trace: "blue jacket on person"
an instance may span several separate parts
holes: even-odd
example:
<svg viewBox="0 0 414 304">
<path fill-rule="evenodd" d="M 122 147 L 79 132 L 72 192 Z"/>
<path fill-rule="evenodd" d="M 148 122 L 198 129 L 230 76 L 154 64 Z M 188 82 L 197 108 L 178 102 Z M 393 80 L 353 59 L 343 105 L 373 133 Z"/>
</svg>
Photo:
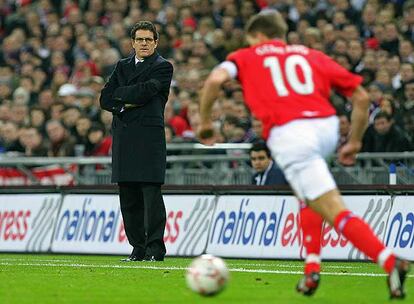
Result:
<svg viewBox="0 0 414 304">
<path fill-rule="evenodd" d="M 274 161 L 271 161 L 268 168 L 263 172 L 258 172 L 253 175 L 252 180 L 252 184 L 257 185 L 287 185 L 288 183 L 282 171 L 276 164 Z"/>
</svg>

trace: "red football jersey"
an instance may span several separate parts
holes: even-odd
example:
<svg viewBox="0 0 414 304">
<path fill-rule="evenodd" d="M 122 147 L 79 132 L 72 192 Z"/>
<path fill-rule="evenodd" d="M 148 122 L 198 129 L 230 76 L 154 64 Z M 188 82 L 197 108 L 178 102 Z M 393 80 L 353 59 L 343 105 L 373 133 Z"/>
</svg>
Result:
<svg viewBox="0 0 414 304">
<path fill-rule="evenodd" d="M 344 96 L 351 96 L 354 91 L 362 82 L 363 78 L 348 71 L 328 56 L 319 51 L 311 49 L 301 45 L 288 45 L 280 40 L 273 40 L 261 44 L 235 51 L 228 56 L 227 60 L 235 63 L 238 70 L 238 79 L 242 85 L 245 102 L 255 117 L 263 122 L 264 128 L 264 135 L 266 139 L 271 128 L 276 125 L 282 125 L 295 119 L 325 117 L 335 115 L 335 110 L 329 100 L 331 87 Z"/>
</svg>

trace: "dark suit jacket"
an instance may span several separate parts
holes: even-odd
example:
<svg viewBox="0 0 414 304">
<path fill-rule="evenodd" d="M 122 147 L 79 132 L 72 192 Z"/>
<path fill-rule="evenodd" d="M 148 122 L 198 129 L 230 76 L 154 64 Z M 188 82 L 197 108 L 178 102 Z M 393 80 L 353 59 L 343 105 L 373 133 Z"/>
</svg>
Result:
<svg viewBox="0 0 414 304">
<path fill-rule="evenodd" d="M 255 173 L 252 178 L 252 184 L 257 185 L 258 185 L 258 181 L 261 182 L 259 185 L 287 185 L 288 183 L 282 171 L 279 167 L 278 168 L 273 160 L 273 163 L 265 178 L 265 182 L 263 184 L 262 180 L 264 172 L 259 173 Z"/>
<path fill-rule="evenodd" d="M 168 97 L 173 70 L 173 65 L 155 52 L 136 68 L 134 55 L 119 61 L 101 93 L 100 102 L 102 108 L 113 113 L 112 132 L 113 136 L 112 159 L 112 182 L 143 182 L 164 183 L 166 162 L 166 147 L 164 127 L 164 110 Z M 123 110 L 124 104 L 133 104 L 138 106 Z"/>
</svg>

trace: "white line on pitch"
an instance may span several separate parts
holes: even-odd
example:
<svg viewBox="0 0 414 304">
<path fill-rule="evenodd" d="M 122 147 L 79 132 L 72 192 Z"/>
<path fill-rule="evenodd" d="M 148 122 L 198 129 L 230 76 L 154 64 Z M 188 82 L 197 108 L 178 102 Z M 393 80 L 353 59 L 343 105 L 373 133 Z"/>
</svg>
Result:
<svg viewBox="0 0 414 304">
<path fill-rule="evenodd" d="M 291 265 L 293 264 L 270 263 L 267 264 L 263 263 L 232 263 L 231 261 L 227 261 L 227 264 L 231 266 L 264 267 L 269 267 L 292 268 L 303 268 L 303 264 Z M 345 269 L 359 269 L 364 267 L 362 266 L 339 265 L 326 265 L 326 264 L 322 267 L 326 269 L 328 268 Z M 36 259 L 33 261 L 38 262 L 50 262 L 54 263 L 58 262 L 67 263 L 73 263 L 73 260 L 65 259 Z M 0 261 L 28 261 L 28 259 L 20 258 L 0 258 Z M 328 262 L 330 261 L 325 261 Z"/>
<path fill-rule="evenodd" d="M 0 262 L 0 266 L 20 266 L 55 267 L 62 267 L 85 268 L 102 268 L 125 269 L 141 269 L 164 270 L 186 270 L 186 267 L 179 267 L 151 266 L 147 266 L 109 265 L 83 264 L 77 264 L 37 263 L 16 263 Z M 304 272 L 300 271 L 274 270 L 258 269 L 233 268 L 228 269 L 232 272 L 259 273 L 284 274 L 301 274 Z M 331 272 L 322 272 L 323 275 L 344 276 L 354 276 L 377 277 L 381 277 L 386 276 L 386 274 L 372 273 L 353 273 Z M 409 277 L 414 277 L 414 275 L 409 275 Z"/>
<path fill-rule="evenodd" d="M 276 263 L 272 264 L 272 263 L 267 264 L 257 263 L 235 263 L 227 262 L 228 265 L 235 266 L 242 266 L 263 267 L 271 267 L 292 268 L 304 268 L 303 264 L 291 265 L 293 264 L 284 264 Z M 363 268 L 363 266 L 359 266 L 341 265 L 328 265 L 324 264 L 323 268 L 328 268 L 349 269 L 358 269 Z M 330 261 L 325 261 L 328 262 Z"/>
</svg>

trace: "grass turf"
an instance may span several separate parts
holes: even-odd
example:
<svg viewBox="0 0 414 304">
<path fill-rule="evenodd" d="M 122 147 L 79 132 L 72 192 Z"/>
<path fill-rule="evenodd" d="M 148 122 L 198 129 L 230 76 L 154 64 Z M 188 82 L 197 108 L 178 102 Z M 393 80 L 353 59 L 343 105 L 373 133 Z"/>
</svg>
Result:
<svg viewBox="0 0 414 304">
<path fill-rule="evenodd" d="M 185 284 L 185 269 L 192 259 L 178 258 L 168 258 L 163 262 L 144 262 L 122 263 L 119 256 L 44 255 L 13 254 L 0 254 L 0 303 L 149 303 L 348 303 L 389 303 L 384 274 L 376 265 L 369 263 L 354 263 L 324 262 L 320 288 L 311 299 L 297 294 L 294 289 L 302 271 L 302 262 L 293 261 L 245 260 L 227 259 L 226 261 L 231 271 L 230 281 L 226 289 L 219 295 L 212 297 L 203 297 L 190 291 Z M 414 292 L 414 280 L 411 273 L 406 283 L 406 290 Z M 413 303 L 414 295 L 409 293 L 405 300 L 406 303 Z"/>
</svg>

